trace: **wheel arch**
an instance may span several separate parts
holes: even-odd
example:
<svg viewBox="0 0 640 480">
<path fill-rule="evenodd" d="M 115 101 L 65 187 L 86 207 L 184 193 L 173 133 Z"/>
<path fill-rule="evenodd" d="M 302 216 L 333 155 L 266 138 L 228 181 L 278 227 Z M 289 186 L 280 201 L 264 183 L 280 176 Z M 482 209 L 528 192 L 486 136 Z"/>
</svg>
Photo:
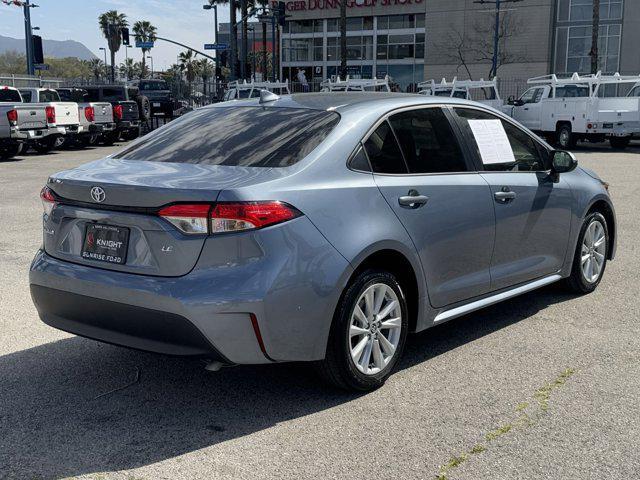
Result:
<svg viewBox="0 0 640 480">
<path fill-rule="evenodd" d="M 426 296 L 423 272 L 419 260 L 412 255 L 403 248 L 396 245 L 381 244 L 376 248 L 363 251 L 352 264 L 354 268 L 346 282 L 345 287 L 362 271 L 373 268 L 383 269 L 390 272 L 396 277 L 403 288 L 409 312 L 409 331 L 416 331 L 421 311 L 421 299 Z"/>
<path fill-rule="evenodd" d="M 607 254 L 607 258 L 611 260 L 614 258 L 615 254 L 616 237 L 617 233 L 615 215 L 612 207 L 609 202 L 601 198 L 602 199 L 597 199 L 591 203 L 583 216 L 583 219 L 590 214 L 597 211 L 603 215 L 607 223 L 607 228 L 609 236 L 609 245 Z"/>
</svg>

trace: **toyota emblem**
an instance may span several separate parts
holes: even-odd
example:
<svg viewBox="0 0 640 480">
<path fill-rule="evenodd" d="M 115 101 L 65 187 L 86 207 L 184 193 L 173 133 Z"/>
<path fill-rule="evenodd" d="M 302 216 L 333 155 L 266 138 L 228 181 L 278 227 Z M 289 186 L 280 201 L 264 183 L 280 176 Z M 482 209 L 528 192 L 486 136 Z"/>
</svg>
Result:
<svg viewBox="0 0 640 480">
<path fill-rule="evenodd" d="M 98 186 L 95 186 L 91 188 L 90 194 L 93 200 L 98 203 L 102 203 L 105 200 L 106 196 L 104 189 Z"/>
</svg>

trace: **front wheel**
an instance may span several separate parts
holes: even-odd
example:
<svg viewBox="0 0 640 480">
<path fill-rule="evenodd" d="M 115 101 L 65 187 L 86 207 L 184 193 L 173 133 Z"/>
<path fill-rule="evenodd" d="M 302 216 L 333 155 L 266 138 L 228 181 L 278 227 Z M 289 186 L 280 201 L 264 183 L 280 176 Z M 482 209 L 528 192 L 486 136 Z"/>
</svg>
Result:
<svg viewBox="0 0 640 480">
<path fill-rule="evenodd" d="M 577 143 L 577 139 L 576 135 L 572 133 L 571 125 L 566 124 L 561 126 L 558 130 L 557 137 L 557 144 L 563 149 L 570 149 L 575 148 Z"/>
<path fill-rule="evenodd" d="M 322 377 L 333 385 L 347 390 L 366 391 L 375 389 L 383 385 L 401 356 L 405 345 L 408 328 L 407 303 L 400 285 L 391 273 L 380 270 L 368 270 L 361 273 L 349 284 L 340 301 L 333 319 L 325 359 L 318 363 L 318 370 Z"/>
<path fill-rule="evenodd" d="M 574 258 L 571 275 L 566 280 L 566 285 L 574 292 L 584 294 L 593 292 L 601 281 L 606 267 L 609 242 L 609 237 L 607 223 L 603 215 L 598 212 L 593 212 L 587 216 L 581 229 Z"/>
</svg>

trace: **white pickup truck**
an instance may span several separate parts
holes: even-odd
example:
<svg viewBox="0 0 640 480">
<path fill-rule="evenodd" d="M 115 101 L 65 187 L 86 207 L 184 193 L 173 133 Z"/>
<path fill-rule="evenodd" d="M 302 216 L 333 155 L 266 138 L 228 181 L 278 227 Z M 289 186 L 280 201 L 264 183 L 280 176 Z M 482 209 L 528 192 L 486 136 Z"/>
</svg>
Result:
<svg viewBox="0 0 640 480">
<path fill-rule="evenodd" d="M 476 81 L 472 80 L 458 80 L 455 76 L 452 82 L 447 82 L 444 77 L 438 84 L 435 80 L 424 81 L 418 84 L 418 93 L 422 95 L 433 96 L 437 96 L 473 100 L 500 110 L 503 108 L 503 101 L 499 95 L 497 83 L 497 78 L 490 80 L 481 79 Z"/>
<path fill-rule="evenodd" d="M 634 84 L 640 81 L 640 76 L 603 75 L 599 74 L 581 76 L 575 73 L 571 78 L 559 79 L 555 74 L 529 79 L 528 84 L 532 85 L 518 100 L 508 99 L 510 107 L 507 111 L 512 117 L 530 129 L 555 142 L 563 149 L 573 148 L 578 141 L 584 140 L 594 143 L 602 142 L 608 139 L 612 147 L 623 149 L 628 145 L 633 135 L 640 133 L 640 97 L 628 97 L 606 96 L 617 90 L 617 85 L 628 83 Z"/>
<path fill-rule="evenodd" d="M 19 91 L 15 88 L 7 86 L 0 86 L 0 159 L 4 160 L 19 155 L 27 143 L 45 139 L 51 133 L 47 126 L 46 113 L 44 106 L 24 104 Z"/>
<path fill-rule="evenodd" d="M 34 149 L 41 153 L 45 153 L 58 146 L 64 144 L 64 136 L 69 134 L 74 135 L 81 134 L 83 130 L 80 124 L 78 104 L 74 102 L 62 102 L 58 94 L 55 90 L 44 88 L 20 88 L 19 90 L 24 102 L 45 107 L 48 128 L 55 132 L 44 139 L 32 143 Z"/>
</svg>

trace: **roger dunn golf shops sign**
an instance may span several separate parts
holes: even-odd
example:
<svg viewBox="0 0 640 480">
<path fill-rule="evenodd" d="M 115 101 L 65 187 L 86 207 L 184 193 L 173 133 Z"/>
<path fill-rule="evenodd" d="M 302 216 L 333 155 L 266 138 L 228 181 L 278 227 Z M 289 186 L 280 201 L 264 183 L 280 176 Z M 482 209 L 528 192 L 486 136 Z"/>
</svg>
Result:
<svg viewBox="0 0 640 480">
<path fill-rule="evenodd" d="M 287 12 L 314 10 L 326 10 L 339 8 L 340 4 L 340 0 L 292 0 L 286 2 L 286 8 Z M 381 6 L 386 7 L 403 6 L 417 4 L 422 4 L 425 0 L 347 0 L 347 8 L 372 7 Z"/>
</svg>

